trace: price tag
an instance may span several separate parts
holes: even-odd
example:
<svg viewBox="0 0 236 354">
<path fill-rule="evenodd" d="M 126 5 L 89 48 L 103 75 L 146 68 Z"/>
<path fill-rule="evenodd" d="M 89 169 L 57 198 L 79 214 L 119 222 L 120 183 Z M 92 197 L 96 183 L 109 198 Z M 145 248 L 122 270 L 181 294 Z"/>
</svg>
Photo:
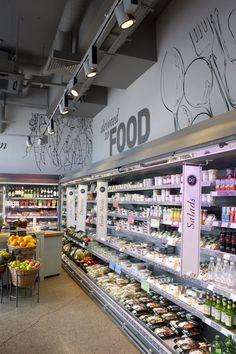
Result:
<svg viewBox="0 0 236 354">
<path fill-rule="evenodd" d="M 209 284 L 208 283 L 207 288 L 208 290 L 213 291 L 214 288 L 213 285 Z"/>
<path fill-rule="evenodd" d="M 150 284 L 145 280 L 141 280 L 141 287 L 144 291 L 149 292 L 150 290 Z"/>
<path fill-rule="evenodd" d="M 114 208 L 118 208 L 119 207 L 119 203 L 118 200 L 114 200 L 113 202 L 113 206 Z"/>
<path fill-rule="evenodd" d="M 111 261 L 109 263 L 109 268 L 113 270 L 115 270 L 115 263 Z"/>
<path fill-rule="evenodd" d="M 179 222 L 177 221 L 173 221 L 171 225 L 173 227 L 179 227 Z"/>
<path fill-rule="evenodd" d="M 229 331 L 225 328 L 222 327 L 221 329 L 221 333 L 225 335 L 225 336 L 229 335 Z"/>
<path fill-rule="evenodd" d="M 230 223 L 230 228 L 231 228 L 235 229 L 236 227 L 236 223 Z"/>
<path fill-rule="evenodd" d="M 121 266 L 117 264 L 115 266 L 115 271 L 117 274 L 121 274 L 122 270 Z"/>
<path fill-rule="evenodd" d="M 159 228 L 160 224 L 160 220 L 159 219 L 151 218 L 151 227 L 155 228 Z"/>
<path fill-rule="evenodd" d="M 212 321 L 208 318 L 206 317 L 204 320 L 205 323 L 211 326 L 212 325 Z"/>
<path fill-rule="evenodd" d="M 130 224 L 134 224 L 134 217 L 132 216 L 128 216 L 128 223 Z"/>
<path fill-rule="evenodd" d="M 229 223 L 227 222 L 221 222 L 221 227 L 226 228 L 230 227 L 229 226 Z"/>
<path fill-rule="evenodd" d="M 230 295 L 230 299 L 234 301 L 236 301 L 236 294 L 232 294 L 232 292 Z"/>
<path fill-rule="evenodd" d="M 231 254 L 227 253 L 229 254 L 225 253 L 227 254 L 224 254 L 223 258 L 226 260 L 230 260 Z"/>
</svg>

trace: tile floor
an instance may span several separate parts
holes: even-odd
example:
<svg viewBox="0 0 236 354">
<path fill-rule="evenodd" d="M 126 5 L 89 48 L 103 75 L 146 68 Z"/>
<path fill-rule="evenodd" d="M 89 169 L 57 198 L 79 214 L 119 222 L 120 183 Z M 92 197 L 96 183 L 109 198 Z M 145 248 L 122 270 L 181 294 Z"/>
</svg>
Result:
<svg viewBox="0 0 236 354">
<path fill-rule="evenodd" d="M 40 303 L 38 304 L 35 298 L 20 299 L 18 308 L 15 307 L 15 302 L 11 301 L 5 296 L 3 300 L 3 304 L 0 304 L 0 353 L 9 354 L 136 354 L 140 353 L 139 351 L 105 314 L 63 270 L 60 276 L 48 278 L 41 282 L 40 287 Z"/>
</svg>

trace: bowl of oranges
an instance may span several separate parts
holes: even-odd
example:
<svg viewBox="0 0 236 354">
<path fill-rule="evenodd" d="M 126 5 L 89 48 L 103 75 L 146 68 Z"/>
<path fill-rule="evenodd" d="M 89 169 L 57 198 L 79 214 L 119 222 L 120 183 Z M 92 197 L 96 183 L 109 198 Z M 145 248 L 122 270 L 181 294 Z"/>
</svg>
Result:
<svg viewBox="0 0 236 354">
<path fill-rule="evenodd" d="M 14 256 L 21 260 L 23 260 L 31 258 L 34 256 L 37 245 L 37 241 L 32 235 L 20 236 L 16 235 L 13 235 L 9 236 L 7 244 L 9 252 Z"/>
</svg>

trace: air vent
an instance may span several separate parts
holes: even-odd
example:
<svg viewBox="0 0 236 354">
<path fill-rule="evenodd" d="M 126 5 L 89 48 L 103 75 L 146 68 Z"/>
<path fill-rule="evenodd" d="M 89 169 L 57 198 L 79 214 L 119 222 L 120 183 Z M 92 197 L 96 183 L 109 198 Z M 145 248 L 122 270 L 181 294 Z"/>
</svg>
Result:
<svg viewBox="0 0 236 354">
<path fill-rule="evenodd" d="M 79 58 L 77 54 L 69 53 L 62 52 L 54 50 L 52 54 L 49 58 L 46 64 L 46 71 L 50 74 L 54 73 L 57 74 L 74 74 L 76 70 L 79 63 L 80 63 Z"/>
<path fill-rule="evenodd" d="M 22 76 L 20 75 L 11 74 L 0 72 L 0 92 L 5 92 L 11 94 L 18 94 L 22 78 Z"/>
</svg>

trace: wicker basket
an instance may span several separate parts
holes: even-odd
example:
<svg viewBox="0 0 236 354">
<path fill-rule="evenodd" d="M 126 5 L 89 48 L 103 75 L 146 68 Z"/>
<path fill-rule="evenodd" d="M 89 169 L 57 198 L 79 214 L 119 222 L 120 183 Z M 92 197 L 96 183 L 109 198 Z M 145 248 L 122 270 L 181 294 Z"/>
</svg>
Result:
<svg viewBox="0 0 236 354">
<path fill-rule="evenodd" d="M 6 264 L 0 265 L 0 273 L 3 273 L 5 270 L 7 266 L 7 262 Z"/>
<path fill-rule="evenodd" d="M 8 245 L 8 249 L 10 253 L 12 253 L 13 256 L 20 260 L 32 259 L 34 257 L 36 249 L 36 245 L 35 247 L 24 247 L 14 246 Z"/>
<path fill-rule="evenodd" d="M 9 272 L 10 270 L 12 284 L 21 288 L 33 288 L 35 284 L 36 277 L 37 273 L 38 275 L 39 269 L 27 270 L 18 270 L 9 266 Z"/>
</svg>

